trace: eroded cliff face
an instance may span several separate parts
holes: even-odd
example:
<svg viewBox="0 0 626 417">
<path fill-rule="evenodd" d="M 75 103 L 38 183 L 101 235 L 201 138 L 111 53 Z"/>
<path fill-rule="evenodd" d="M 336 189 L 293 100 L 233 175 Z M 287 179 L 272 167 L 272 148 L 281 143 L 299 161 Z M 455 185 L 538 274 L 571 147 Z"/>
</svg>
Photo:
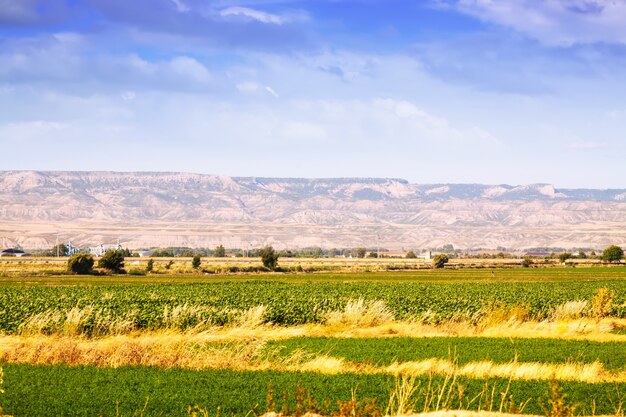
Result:
<svg viewBox="0 0 626 417">
<path fill-rule="evenodd" d="M 592 247 L 626 243 L 626 190 L 556 189 L 547 183 L 523 186 L 464 184 L 411 184 L 404 180 L 364 178 L 308 179 L 243 178 L 180 173 L 60 172 L 0 171 L 0 247 L 17 243 L 29 248 L 49 247 L 58 235 L 80 245 L 92 245 L 119 239 L 129 247 L 176 246 L 213 246 L 220 243 L 240 247 L 270 245 L 297 247 L 317 245 L 326 247 L 369 246 L 383 245 L 390 248 L 435 246 L 450 243 L 463 248 L 500 246 L 524 248 L 537 246 Z"/>
</svg>

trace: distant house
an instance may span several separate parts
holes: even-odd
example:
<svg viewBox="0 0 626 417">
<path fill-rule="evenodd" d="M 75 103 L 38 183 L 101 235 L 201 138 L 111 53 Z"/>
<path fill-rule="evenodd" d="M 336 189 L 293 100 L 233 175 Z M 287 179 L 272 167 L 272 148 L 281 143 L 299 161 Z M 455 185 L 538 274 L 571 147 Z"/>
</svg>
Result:
<svg viewBox="0 0 626 417">
<path fill-rule="evenodd" d="M 151 257 L 152 255 L 152 251 L 148 250 L 145 250 L 141 251 L 134 252 L 137 253 L 139 257 Z"/>
<path fill-rule="evenodd" d="M 89 252 L 93 255 L 97 257 L 101 257 L 103 255 L 109 250 L 122 250 L 122 246 L 118 243 L 119 244 L 113 244 L 107 245 L 101 244 L 101 245 L 89 248 Z"/>
<path fill-rule="evenodd" d="M 20 249 L 13 248 L 9 248 L 1 251 L 0 252 L 0 257 L 5 256 L 13 256 L 17 257 L 27 256 L 31 255 L 27 253 Z"/>
<path fill-rule="evenodd" d="M 432 252 L 430 251 L 428 251 L 417 255 L 418 260 L 419 259 L 430 260 L 432 259 Z"/>
</svg>

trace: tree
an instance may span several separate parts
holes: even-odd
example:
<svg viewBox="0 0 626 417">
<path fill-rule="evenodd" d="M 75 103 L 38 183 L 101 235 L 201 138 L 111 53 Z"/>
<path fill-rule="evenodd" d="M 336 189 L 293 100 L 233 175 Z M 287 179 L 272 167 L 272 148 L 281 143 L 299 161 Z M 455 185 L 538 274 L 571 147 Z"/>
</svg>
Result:
<svg viewBox="0 0 626 417">
<path fill-rule="evenodd" d="M 279 256 L 275 251 L 272 246 L 265 246 L 261 251 L 261 257 L 263 265 L 267 268 L 271 270 L 276 269 Z"/>
<path fill-rule="evenodd" d="M 416 259 L 417 257 L 414 251 L 411 250 L 406 253 L 405 258 L 410 259 Z"/>
<path fill-rule="evenodd" d="M 612 263 L 613 262 L 619 262 L 624 256 L 624 252 L 622 248 L 618 246 L 614 245 L 611 245 L 604 250 L 602 256 L 602 260 Z"/>
<path fill-rule="evenodd" d="M 86 275 L 92 273 L 94 262 L 92 255 L 88 254 L 81 253 L 77 253 L 68 258 L 68 270 L 75 274 Z"/>
<path fill-rule="evenodd" d="M 522 262 L 522 267 L 524 268 L 528 268 L 534 263 L 532 259 L 529 257 L 525 257 Z"/>
<path fill-rule="evenodd" d="M 580 259 L 586 259 L 587 257 L 587 256 L 585 252 L 581 250 L 581 252 L 580 250 L 577 257 Z"/>
<path fill-rule="evenodd" d="M 448 263 L 449 259 L 447 255 L 445 254 L 439 254 L 434 256 L 432 261 L 433 263 L 433 268 L 438 269 L 444 268 L 445 264 Z"/>
<path fill-rule="evenodd" d="M 225 257 L 225 253 L 226 254 L 224 246 L 220 244 L 220 245 L 217 246 L 214 251 L 214 257 Z"/>
<path fill-rule="evenodd" d="M 194 269 L 198 269 L 200 267 L 201 263 L 201 259 L 200 255 L 194 255 L 192 261 L 192 266 Z"/>
<path fill-rule="evenodd" d="M 565 252 L 558 255 L 559 260 L 561 263 L 565 263 L 566 261 L 572 257 L 572 253 Z"/>
<path fill-rule="evenodd" d="M 359 258 L 364 258 L 366 254 L 367 251 L 366 248 L 361 247 L 356 249 L 356 257 Z"/>
<path fill-rule="evenodd" d="M 153 259 L 149 259 L 149 260 L 146 266 L 146 272 L 148 273 L 152 272 L 154 266 L 154 262 Z"/>
<path fill-rule="evenodd" d="M 60 243 L 56 245 L 51 249 L 50 254 L 52 256 L 67 256 L 69 255 L 69 251 L 67 245 L 63 244 L 64 243 Z"/>
<path fill-rule="evenodd" d="M 123 273 L 124 263 L 124 250 L 108 250 L 98 261 L 98 267 L 107 269 L 113 272 L 118 273 Z"/>
</svg>

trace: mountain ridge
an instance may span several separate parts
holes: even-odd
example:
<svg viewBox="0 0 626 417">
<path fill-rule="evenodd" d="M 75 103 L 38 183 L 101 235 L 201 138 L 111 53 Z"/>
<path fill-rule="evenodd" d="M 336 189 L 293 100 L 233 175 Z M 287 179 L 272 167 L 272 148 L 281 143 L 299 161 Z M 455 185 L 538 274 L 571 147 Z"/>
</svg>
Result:
<svg viewBox="0 0 626 417">
<path fill-rule="evenodd" d="M 210 246 L 223 243 L 236 247 L 251 245 L 350 247 L 377 243 L 390 248 L 411 247 L 429 247 L 452 243 L 459 247 L 593 247 L 626 242 L 626 189 L 584 189 L 556 188 L 549 184 L 512 185 L 454 184 L 413 184 L 401 178 L 291 178 L 237 177 L 202 174 L 167 172 L 63 171 L 0 171 L 0 245 L 19 244 L 26 247 L 48 247 L 58 234 L 84 245 L 93 245 L 119 237 L 130 247 L 168 246 L 173 245 Z"/>
</svg>

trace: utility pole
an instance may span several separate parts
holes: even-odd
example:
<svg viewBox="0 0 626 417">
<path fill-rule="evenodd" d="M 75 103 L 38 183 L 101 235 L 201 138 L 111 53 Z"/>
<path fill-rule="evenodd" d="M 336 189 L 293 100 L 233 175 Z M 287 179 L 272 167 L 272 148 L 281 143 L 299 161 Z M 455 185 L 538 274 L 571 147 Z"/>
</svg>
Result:
<svg viewBox="0 0 626 417">
<path fill-rule="evenodd" d="M 57 232 L 56 239 L 56 256 L 58 259 L 59 255 L 59 237 Z"/>
</svg>

